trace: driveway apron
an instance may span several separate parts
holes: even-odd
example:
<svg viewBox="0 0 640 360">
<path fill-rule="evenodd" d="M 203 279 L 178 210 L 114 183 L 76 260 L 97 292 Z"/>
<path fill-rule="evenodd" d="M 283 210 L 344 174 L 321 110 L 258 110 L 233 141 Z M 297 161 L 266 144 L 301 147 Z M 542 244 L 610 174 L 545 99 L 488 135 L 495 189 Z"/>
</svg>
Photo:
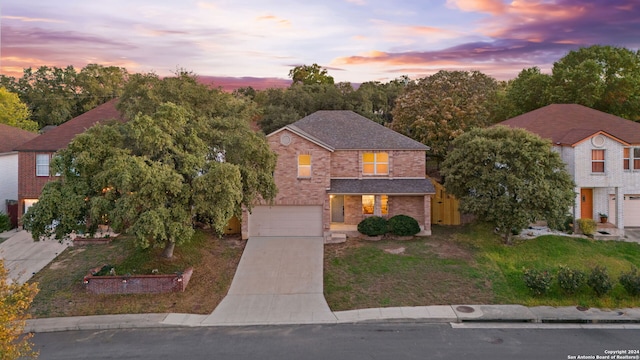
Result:
<svg viewBox="0 0 640 360">
<path fill-rule="evenodd" d="M 5 233 L 3 237 L 9 235 L 8 239 L 0 243 L 0 258 L 4 259 L 4 264 L 9 274 L 9 282 L 24 283 L 48 264 L 59 254 L 67 248 L 69 242 L 60 243 L 56 240 L 34 241 L 30 233 L 23 230 L 14 233 L 10 232 Z"/>
<path fill-rule="evenodd" d="M 334 323 L 336 319 L 328 306 L 323 294 L 323 253 L 324 242 L 322 237 L 255 237 L 248 240 L 234 277 L 228 294 L 210 316 L 203 321 L 202 325 L 243 325 L 276 324 Z"/>
</svg>

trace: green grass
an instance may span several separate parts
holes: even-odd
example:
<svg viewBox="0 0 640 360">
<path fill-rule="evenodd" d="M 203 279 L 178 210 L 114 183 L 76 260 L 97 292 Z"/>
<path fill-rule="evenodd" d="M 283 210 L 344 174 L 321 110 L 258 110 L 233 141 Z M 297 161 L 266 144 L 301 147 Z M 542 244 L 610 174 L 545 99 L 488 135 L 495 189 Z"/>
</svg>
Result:
<svg viewBox="0 0 640 360">
<path fill-rule="evenodd" d="M 496 304 L 505 303 L 509 304 L 565 306 L 576 305 L 605 308 L 640 307 L 640 297 L 629 296 L 617 281 L 621 272 L 628 271 L 634 266 L 640 267 L 640 244 L 612 241 L 595 241 L 590 239 L 556 236 L 545 236 L 530 240 L 515 241 L 513 245 L 508 246 L 484 224 L 461 227 L 434 227 L 433 236 L 408 242 L 363 242 L 351 239 L 345 244 L 325 246 L 325 296 L 332 309 L 339 310 L 381 306 L 407 306 L 449 304 Z M 566 294 L 555 283 L 545 296 L 534 296 L 524 283 L 523 268 L 531 268 L 554 273 L 563 265 L 588 272 L 597 265 L 605 265 L 615 285 L 609 294 L 599 298 L 585 285 L 572 295 Z M 383 249 L 405 247 L 404 253 L 398 255 L 387 253 Z"/>
</svg>

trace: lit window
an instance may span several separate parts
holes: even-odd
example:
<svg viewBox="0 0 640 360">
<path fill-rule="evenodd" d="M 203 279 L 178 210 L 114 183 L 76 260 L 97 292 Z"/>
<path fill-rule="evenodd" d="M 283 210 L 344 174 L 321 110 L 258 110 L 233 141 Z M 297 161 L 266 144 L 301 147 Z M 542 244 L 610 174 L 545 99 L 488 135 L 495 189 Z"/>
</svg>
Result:
<svg viewBox="0 0 640 360">
<path fill-rule="evenodd" d="M 50 159 L 48 154 L 37 154 L 36 157 L 36 176 L 49 176 L 49 161 Z"/>
<path fill-rule="evenodd" d="M 298 155 L 298 177 L 301 178 L 307 178 L 311 177 L 311 155 L 307 154 L 300 154 L 302 155 Z"/>
<path fill-rule="evenodd" d="M 362 195 L 362 208 L 363 214 L 368 215 L 375 215 L 379 216 L 388 214 L 388 195 Z M 376 204 L 380 204 L 380 209 L 377 208 Z"/>
<path fill-rule="evenodd" d="M 594 149 L 593 151 L 592 149 L 592 172 L 595 173 L 604 173 L 605 171 L 605 150 L 598 149 Z"/>
<path fill-rule="evenodd" d="M 382 215 L 387 215 L 388 213 L 388 196 L 386 195 L 382 195 L 381 198 L 381 211 Z"/>
<path fill-rule="evenodd" d="M 363 174 L 368 175 L 387 175 L 389 171 L 388 170 L 388 166 L 389 162 L 388 153 L 384 152 L 377 153 L 363 153 L 363 159 L 362 157 L 363 167 Z"/>
<path fill-rule="evenodd" d="M 375 200 L 375 196 L 373 195 L 363 195 L 362 198 L 362 202 L 363 214 L 370 214 L 370 215 L 374 214 Z"/>
</svg>

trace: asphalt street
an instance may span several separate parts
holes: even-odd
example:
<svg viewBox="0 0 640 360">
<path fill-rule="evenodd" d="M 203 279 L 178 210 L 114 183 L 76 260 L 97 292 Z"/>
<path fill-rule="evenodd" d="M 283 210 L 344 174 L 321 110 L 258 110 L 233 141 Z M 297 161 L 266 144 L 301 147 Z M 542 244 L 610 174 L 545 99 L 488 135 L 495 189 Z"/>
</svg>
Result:
<svg viewBox="0 0 640 360">
<path fill-rule="evenodd" d="M 454 326 L 446 324 L 386 323 L 368 324 L 254 326 L 248 327 L 167 328 L 82 331 L 73 331 L 35 334 L 33 340 L 40 353 L 39 359 L 237 359 L 347 359 L 351 360 L 372 359 L 547 359 L 594 358 L 607 355 L 614 359 L 623 352 L 630 359 L 640 359 L 640 326 L 602 325 L 595 326 L 573 325 L 485 324 L 481 326 Z"/>
</svg>

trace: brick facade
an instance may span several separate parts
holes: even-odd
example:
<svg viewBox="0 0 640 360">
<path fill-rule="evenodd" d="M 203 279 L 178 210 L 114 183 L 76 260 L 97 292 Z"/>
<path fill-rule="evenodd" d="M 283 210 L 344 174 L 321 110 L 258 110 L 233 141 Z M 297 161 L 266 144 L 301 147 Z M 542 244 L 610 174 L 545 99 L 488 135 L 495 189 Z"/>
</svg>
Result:
<svg viewBox="0 0 640 360">
<path fill-rule="evenodd" d="M 323 223 L 324 235 L 328 237 L 331 229 L 331 198 L 329 193 L 332 179 L 397 179 L 401 178 L 424 179 L 426 171 L 425 152 L 423 148 L 412 150 L 368 150 L 332 149 L 308 137 L 297 133 L 295 129 L 284 128 L 266 137 L 270 147 L 278 156 L 274 177 L 278 192 L 272 205 L 320 205 L 323 209 Z M 400 213 L 415 218 L 426 233 L 430 235 L 430 195 L 419 195 L 411 196 L 397 196 L 389 195 L 389 217 Z M 364 152 L 385 152 L 389 154 L 389 173 L 385 175 L 370 176 L 362 174 L 362 158 Z M 362 194 L 345 195 L 339 194 L 333 196 L 344 196 L 344 225 L 356 225 L 364 219 L 362 208 Z M 304 178 L 298 177 L 298 156 L 302 154 L 311 156 L 311 176 Z M 242 220 L 243 239 L 249 237 L 249 212 L 244 210 Z M 264 200 L 256 205 L 264 205 Z"/>
<path fill-rule="evenodd" d="M 21 218 L 25 211 L 24 206 L 24 199 L 38 199 L 44 186 L 47 182 L 55 180 L 56 176 L 36 176 L 36 155 L 41 154 L 48 154 L 50 157 L 54 154 L 51 152 L 18 152 L 18 197 L 19 207 L 18 211 L 19 221 L 21 224 Z"/>
</svg>

